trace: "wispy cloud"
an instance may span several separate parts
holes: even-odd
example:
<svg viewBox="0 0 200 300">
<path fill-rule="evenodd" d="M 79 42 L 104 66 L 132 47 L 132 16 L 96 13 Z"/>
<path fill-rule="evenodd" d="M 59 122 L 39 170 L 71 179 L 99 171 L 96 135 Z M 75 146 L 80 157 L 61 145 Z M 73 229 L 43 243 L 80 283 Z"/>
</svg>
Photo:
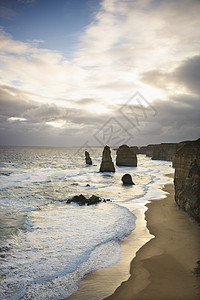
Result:
<svg viewBox="0 0 200 300">
<path fill-rule="evenodd" d="M 139 90 L 149 102 L 153 103 L 158 111 L 156 118 L 150 117 L 146 123 L 141 123 L 141 131 L 135 142 L 144 144 L 150 134 L 157 140 L 171 137 L 175 140 L 190 134 L 197 135 L 199 124 L 196 116 L 199 111 L 199 72 L 200 62 L 199 55 L 200 2 L 196 0 L 159 1 L 155 0 L 105 0 L 100 3 L 99 10 L 95 12 L 93 22 L 87 26 L 80 36 L 80 42 L 72 59 L 67 59 L 64 53 L 39 47 L 37 41 L 30 41 L 24 42 L 16 40 L 1 28 L 0 35 L 0 92 L 2 128 L 13 137 L 13 132 L 23 130 L 31 132 L 41 138 L 39 127 L 44 133 L 49 131 L 57 142 L 56 136 L 52 133 L 63 135 L 73 133 L 73 141 L 80 141 L 80 136 L 85 137 L 91 134 L 110 118 L 114 116 L 123 123 L 122 117 L 119 112 L 119 107 L 126 102 L 133 92 Z M 8 118 L 14 118 L 15 126 L 8 122 Z M 2 139 L 7 140 L 6 134 L 1 129 Z M 35 1 L 20 1 L 29 4 Z M 20 118 L 27 120 L 21 123 Z"/>
</svg>

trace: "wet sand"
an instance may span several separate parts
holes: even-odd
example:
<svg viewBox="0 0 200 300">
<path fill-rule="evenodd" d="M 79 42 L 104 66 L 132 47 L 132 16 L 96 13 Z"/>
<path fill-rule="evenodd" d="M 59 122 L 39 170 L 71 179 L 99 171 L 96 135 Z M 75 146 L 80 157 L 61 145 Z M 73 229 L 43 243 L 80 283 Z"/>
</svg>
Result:
<svg viewBox="0 0 200 300">
<path fill-rule="evenodd" d="M 117 289 L 114 294 L 106 298 L 108 300 L 159 300 L 177 300 L 175 299 L 189 300 L 200 299 L 200 278 L 195 275 L 194 270 L 197 266 L 197 263 L 200 259 L 200 226 L 176 205 L 174 198 L 174 189 L 173 184 L 169 184 L 163 189 L 169 193 L 167 198 L 158 201 L 154 200 L 147 205 L 148 209 L 145 214 L 149 231 L 156 237 L 148 242 L 137 252 L 136 256 L 132 261 L 130 271 L 131 275 L 129 279 L 121 284 Z"/>
<path fill-rule="evenodd" d="M 107 268 L 103 268 L 89 274 L 79 283 L 78 289 L 79 290 L 66 299 L 70 300 L 101 300 L 106 297 L 112 294 L 123 281 L 127 280 L 130 276 L 130 265 L 132 260 L 135 256 L 137 251 L 147 242 L 153 237 L 149 232 L 146 226 L 146 222 L 144 216 L 144 212 L 148 209 L 145 207 L 142 209 L 134 211 L 134 213 L 137 217 L 136 224 L 136 228 L 128 237 L 121 241 L 121 247 L 122 249 L 120 262 Z"/>
</svg>

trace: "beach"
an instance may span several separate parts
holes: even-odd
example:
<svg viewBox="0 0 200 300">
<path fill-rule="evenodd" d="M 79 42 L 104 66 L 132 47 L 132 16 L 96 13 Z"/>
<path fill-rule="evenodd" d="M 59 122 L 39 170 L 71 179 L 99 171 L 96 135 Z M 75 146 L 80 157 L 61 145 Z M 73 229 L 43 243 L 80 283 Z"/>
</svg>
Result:
<svg viewBox="0 0 200 300">
<path fill-rule="evenodd" d="M 108 297 L 103 298 L 107 300 L 141 300 L 154 300 L 199 299 L 200 297 L 200 281 L 195 271 L 198 266 L 197 262 L 200 257 L 200 229 L 199 224 L 190 217 L 175 204 L 174 197 L 174 185 L 171 183 L 164 186 L 163 190 L 167 193 L 167 198 L 152 201 L 146 205 L 147 209 L 145 213 L 145 219 L 140 215 L 137 220 L 141 222 L 127 239 L 122 242 L 122 260 L 117 264 L 105 269 L 101 269 L 95 272 L 88 274 L 80 284 L 78 291 L 67 299 L 73 300 L 80 299 L 103 299 L 102 295 L 107 293 L 114 288 L 117 283 L 119 287 Z M 142 228 L 147 221 L 146 232 L 137 232 L 137 228 Z M 135 244 L 136 240 L 136 236 L 141 236 L 140 243 Z M 118 284 L 124 276 L 128 277 L 122 283 Z M 168 177 L 174 177 L 171 173 Z M 136 250 L 140 245 L 140 250 Z"/>
<path fill-rule="evenodd" d="M 159 295 L 161 299 L 198 299 L 198 279 L 193 273 L 199 259 L 199 225 L 177 206 L 174 200 L 173 181 L 173 175 L 165 175 L 175 172 L 168 161 L 152 160 L 144 155 L 138 155 L 138 168 L 117 167 L 115 174 L 101 174 L 98 169 L 98 163 L 100 159 L 100 150 L 96 148 L 95 165 L 90 167 L 84 165 L 82 158 L 75 149 L 23 148 L 2 149 L 1 176 L 1 220 L 4 220 L 1 227 L 1 256 L 2 270 L 0 298 L 5 299 L 18 299 L 23 298 L 84 300 L 121 299 L 155 299 Z M 66 205 L 66 197 L 77 193 L 77 190 L 88 197 L 94 194 L 105 198 L 110 197 L 110 201 L 103 202 L 93 206 Z M 135 186 L 125 186 L 121 184 L 121 177 L 127 170 L 131 172 Z M 22 156 L 27 158 L 25 165 L 21 160 Z M 27 261 L 27 248 L 30 256 Z M 9 155 L 13 161 L 7 160 Z M 73 154 L 76 158 L 72 161 Z M 91 186 L 86 186 L 89 181 Z M 37 156 L 37 160 L 32 159 Z"/>
<path fill-rule="evenodd" d="M 199 277 L 194 272 L 200 257 L 200 229 L 198 224 L 183 211 L 179 209 L 174 200 L 174 189 L 173 184 L 167 184 L 163 190 L 169 193 L 165 199 L 158 201 L 152 201 L 147 205 L 148 209 L 145 214 L 149 231 L 156 237 L 143 246 L 137 253 L 131 264 L 130 271 L 131 275 L 128 281 L 122 283 L 112 296 L 105 298 L 108 300 L 144 299 L 153 300 L 160 299 L 164 300 L 171 299 L 200 299 L 200 294 Z"/>
</svg>

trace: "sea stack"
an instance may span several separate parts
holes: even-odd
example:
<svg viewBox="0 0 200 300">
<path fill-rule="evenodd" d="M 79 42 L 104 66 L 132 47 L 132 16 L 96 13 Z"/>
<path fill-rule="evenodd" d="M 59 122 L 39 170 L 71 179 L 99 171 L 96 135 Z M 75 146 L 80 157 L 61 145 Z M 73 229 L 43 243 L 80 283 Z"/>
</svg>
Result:
<svg viewBox="0 0 200 300">
<path fill-rule="evenodd" d="M 91 160 L 89 152 L 85 151 L 85 156 L 86 164 L 91 165 L 92 165 L 92 160 Z"/>
<path fill-rule="evenodd" d="M 175 192 L 175 200 L 178 205 L 199 222 L 200 222 L 200 139 L 185 143 L 176 153 L 174 162 L 175 172 L 174 180 Z"/>
<path fill-rule="evenodd" d="M 134 182 L 132 180 L 132 176 L 131 175 L 127 173 L 128 174 L 124 174 L 121 180 L 122 180 L 123 184 L 126 185 L 134 185 Z"/>
<path fill-rule="evenodd" d="M 113 162 L 112 163 L 111 152 L 110 147 L 106 145 L 104 148 L 102 155 L 102 160 L 100 168 L 100 172 L 115 172 L 115 168 Z"/>
<path fill-rule="evenodd" d="M 123 145 L 119 147 L 117 151 L 116 164 L 118 166 L 137 166 L 137 157 L 133 149 L 126 145 Z"/>
</svg>

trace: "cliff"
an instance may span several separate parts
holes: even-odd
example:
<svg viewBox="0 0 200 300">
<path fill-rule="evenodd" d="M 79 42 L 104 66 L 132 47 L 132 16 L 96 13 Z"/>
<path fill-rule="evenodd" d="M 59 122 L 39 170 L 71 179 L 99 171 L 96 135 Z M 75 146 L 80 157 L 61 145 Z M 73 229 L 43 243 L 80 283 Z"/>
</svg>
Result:
<svg viewBox="0 0 200 300">
<path fill-rule="evenodd" d="M 117 151 L 116 164 L 118 166 L 137 166 L 137 157 L 135 153 L 135 149 L 130 147 L 126 145 L 121 145 Z"/>
<path fill-rule="evenodd" d="M 180 149 L 186 142 L 182 142 L 180 143 L 167 143 L 155 144 L 151 144 L 147 146 L 140 147 L 139 152 L 141 154 L 145 154 L 148 156 L 152 157 L 152 160 L 159 160 L 172 161 L 173 163 L 175 155 L 179 148 Z"/>
<path fill-rule="evenodd" d="M 175 172 L 174 180 L 175 192 L 175 200 L 178 205 L 199 222 L 200 222 L 200 139 L 196 140 L 198 141 L 194 141 L 183 143 L 181 148 L 177 152 L 175 156 L 174 162 Z"/>
<path fill-rule="evenodd" d="M 139 150 L 139 154 L 146 154 L 146 156 L 148 156 L 152 157 L 153 155 L 153 151 L 156 145 L 157 144 L 151 144 L 149 145 L 140 147 Z"/>
<path fill-rule="evenodd" d="M 153 150 L 152 159 L 155 160 L 162 160 L 173 161 L 174 159 L 175 154 L 177 150 L 178 144 L 176 143 L 163 143 L 159 145 L 155 145 L 155 146 Z"/>
</svg>

